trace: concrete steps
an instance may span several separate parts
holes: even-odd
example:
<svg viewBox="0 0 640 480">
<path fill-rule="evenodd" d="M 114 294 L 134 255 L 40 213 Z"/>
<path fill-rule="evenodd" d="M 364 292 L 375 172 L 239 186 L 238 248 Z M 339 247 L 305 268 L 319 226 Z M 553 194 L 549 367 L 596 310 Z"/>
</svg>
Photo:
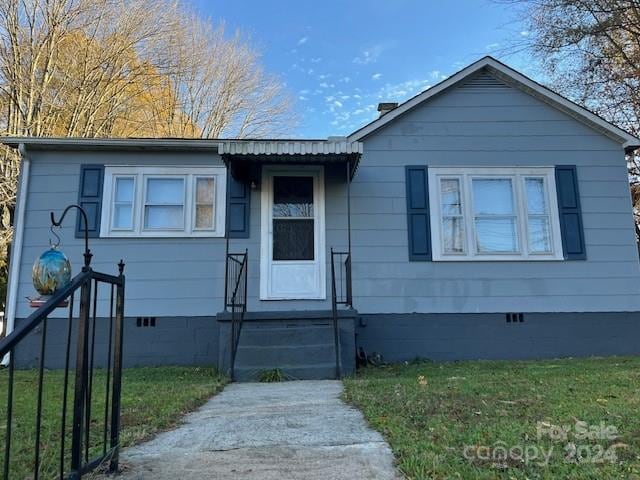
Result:
<svg viewBox="0 0 640 480">
<path fill-rule="evenodd" d="M 241 334 L 236 358 L 235 369 L 236 381 L 257 381 L 262 372 L 274 369 L 280 369 L 288 380 L 332 379 L 336 376 L 334 336 L 333 327 L 329 324 L 323 324 L 303 322 L 277 323 L 248 323 L 243 326 Z"/>
<path fill-rule="evenodd" d="M 259 380 L 262 373 L 279 368 L 286 379 L 315 380 L 332 379 L 336 377 L 334 334 L 332 312 L 327 310 L 305 311 L 282 310 L 284 311 L 250 311 L 245 314 L 239 339 L 234 371 L 236 381 L 246 382 Z M 355 322 L 357 311 L 351 309 L 339 311 L 338 323 L 341 358 L 341 375 L 351 375 L 355 370 Z M 218 341 L 218 366 L 223 372 L 230 373 L 231 343 L 231 316 L 229 312 L 221 312 L 216 316 L 220 326 Z"/>
</svg>

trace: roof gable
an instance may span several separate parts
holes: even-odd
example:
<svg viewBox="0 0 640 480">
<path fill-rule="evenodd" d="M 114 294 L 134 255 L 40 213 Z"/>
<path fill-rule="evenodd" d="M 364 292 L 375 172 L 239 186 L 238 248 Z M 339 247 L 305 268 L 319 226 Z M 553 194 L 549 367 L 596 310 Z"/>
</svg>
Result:
<svg viewBox="0 0 640 480">
<path fill-rule="evenodd" d="M 407 112 L 422 104 L 427 102 L 434 97 L 455 86 L 469 90 L 477 90 L 498 89 L 514 87 L 569 115 L 584 124 L 619 143 L 629 152 L 640 147 L 640 140 L 624 130 L 614 125 L 588 110 L 532 80 L 491 57 L 484 57 L 436 85 L 415 96 L 394 109 L 356 131 L 348 137 L 348 141 L 360 141 Z"/>
</svg>

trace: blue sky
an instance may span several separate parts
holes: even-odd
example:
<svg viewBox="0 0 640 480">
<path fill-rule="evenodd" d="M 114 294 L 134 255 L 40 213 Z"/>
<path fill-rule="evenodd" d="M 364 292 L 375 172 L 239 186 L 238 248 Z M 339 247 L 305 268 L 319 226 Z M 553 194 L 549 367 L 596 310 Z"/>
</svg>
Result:
<svg viewBox="0 0 640 480">
<path fill-rule="evenodd" d="M 215 22 L 224 20 L 229 31 L 239 29 L 251 38 L 251 42 L 262 54 L 263 63 L 267 71 L 280 77 L 293 97 L 300 122 L 292 136 L 319 138 L 350 133 L 377 116 L 376 107 L 381 100 L 402 102 L 484 55 L 491 54 L 526 74 L 536 77 L 535 69 L 524 55 L 501 56 L 500 52 L 509 41 L 528 34 L 515 19 L 516 15 L 509 6 L 487 0 L 453 0 L 449 1 L 409 0 L 261 0 L 191 0 L 198 11 Z"/>
</svg>

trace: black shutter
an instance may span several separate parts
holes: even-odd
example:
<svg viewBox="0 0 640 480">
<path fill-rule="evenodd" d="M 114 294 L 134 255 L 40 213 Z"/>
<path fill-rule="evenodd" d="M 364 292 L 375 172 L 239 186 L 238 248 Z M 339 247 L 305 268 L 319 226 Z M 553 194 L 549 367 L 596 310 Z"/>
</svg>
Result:
<svg viewBox="0 0 640 480">
<path fill-rule="evenodd" d="M 432 257 L 429 212 L 428 177 L 428 170 L 427 166 L 406 166 L 406 173 L 407 224 L 408 228 L 409 261 L 430 261 Z"/>
<path fill-rule="evenodd" d="M 229 181 L 228 204 L 227 214 L 229 215 L 228 224 L 229 231 L 228 234 L 229 238 L 249 238 L 250 204 L 251 190 L 248 184 L 235 179 L 231 173 Z"/>
<path fill-rule="evenodd" d="M 582 218 L 576 166 L 568 165 L 556 166 L 555 172 L 560 224 L 564 256 L 566 260 L 586 260 L 586 254 Z"/>
<path fill-rule="evenodd" d="M 88 237 L 99 237 L 100 229 L 104 167 L 103 165 L 81 165 L 78 203 L 85 211 L 87 215 L 88 229 Z M 76 225 L 76 238 L 83 238 L 84 234 L 84 228 L 82 216 L 78 211 Z"/>
</svg>

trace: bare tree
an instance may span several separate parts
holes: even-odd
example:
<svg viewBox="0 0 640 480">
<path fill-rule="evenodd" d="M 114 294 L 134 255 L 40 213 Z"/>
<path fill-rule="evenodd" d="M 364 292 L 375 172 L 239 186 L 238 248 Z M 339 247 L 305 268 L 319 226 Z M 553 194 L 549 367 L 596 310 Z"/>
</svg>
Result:
<svg viewBox="0 0 640 480">
<path fill-rule="evenodd" d="M 521 17 L 529 34 L 518 38 L 514 48 L 529 50 L 539 59 L 555 88 L 568 93 L 574 100 L 607 119 L 636 135 L 640 135 L 640 0 L 502 0 L 520 9 Z M 640 223 L 640 156 L 634 155 L 628 157 L 630 180 L 636 215 L 636 224 Z"/>
<path fill-rule="evenodd" d="M 259 55 L 239 33 L 227 38 L 223 25 L 216 28 L 189 12 L 176 0 L 0 0 L 0 134 L 16 136 L 137 137 L 178 136 L 182 137 L 261 136 L 277 133 L 291 126 L 292 112 L 291 103 L 280 82 L 262 71 Z M 17 154 L 7 149 L 0 150 L 0 280 L 6 246 L 11 238 L 11 227 L 19 165 Z"/>
<path fill-rule="evenodd" d="M 259 63 L 259 55 L 238 32 L 227 38 L 224 23 L 216 27 L 192 15 L 185 17 L 185 27 L 179 30 L 179 36 L 173 43 L 173 58 L 177 60 L 178 67 L 164 78 L 164 90 L 169 95 L 160 95 L 154 102 L 156 117 L 154 124 L 161 126 L 163 121 L 168 122 L 163 128 L 175 136 L 213 138 L 230 137 L 241 138 L 273 135 L 290 130 L 295 122 L 291 99 L 286 93 L 281 82 L 277 78 L 265 73 Z M 175 113 L 167 116 L 168 111 Z"/>
</svg>

